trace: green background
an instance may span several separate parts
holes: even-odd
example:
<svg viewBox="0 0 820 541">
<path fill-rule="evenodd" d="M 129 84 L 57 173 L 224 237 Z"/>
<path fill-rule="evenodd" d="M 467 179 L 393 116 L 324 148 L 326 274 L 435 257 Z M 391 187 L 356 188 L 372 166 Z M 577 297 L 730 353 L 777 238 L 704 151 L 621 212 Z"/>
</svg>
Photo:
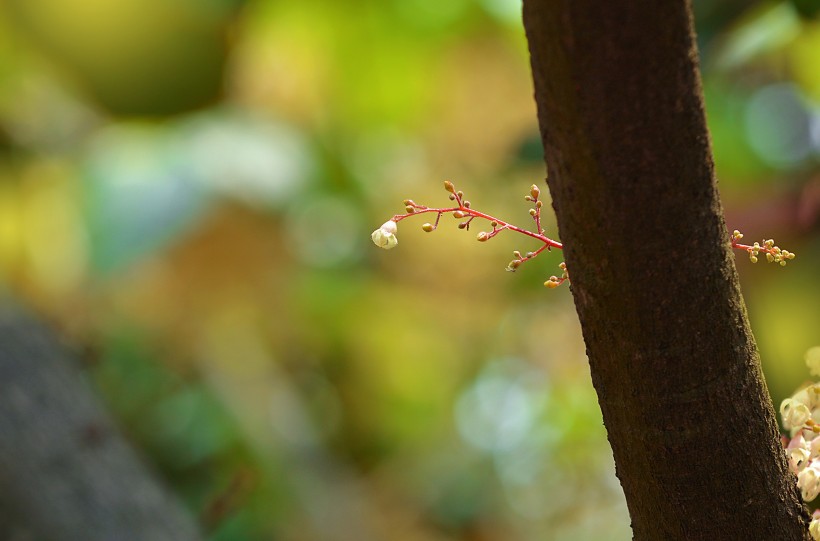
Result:
<svg viewBox="0 0 820 541">
<path fill-rule="evenodd" d="M 34 306 L 83 356 L 86 370 L 132 442 L 201 521 L 211 540 L 630 540 L 629 521 L 593 390 L 568 287 L 549 290 L 540 285 L 561 263 L 560 252 L 545 253 L 513 274 L 503 272 L 514 251 L 538 248 L 509 233 L 480 244 L 446 216 L 436 233 L 424 234 L 420 218 L 399 224 L 399 247 L 387 253 L 372 246 L 370 232 L 403 208 L 402 200 L 445 206 L 444 178 L 465 191 L 475 208 L 524 226 L 530 223 L 524 196 L 535 182 L 548 198 L 519 5 L 515 0 L 309 0 L 301 2 L 221 0 L 7 0 L 0 4 L 0 289 Z M 786 269 L 737 257 L 744 293 L 776 405 L 808 377 L 802 353 L 820 342 L 820 235 L 820 20 L 814 3 L 735 1 L 695 2 L 709 123 L 727 224 L 753 241 L 771 237 L 798 256 Z M 557 237 L 553 216 L 545 211 L 546 232 Z M 691 276 L 691 295 L 698 295 L 698 275 Z"/>
</svg>

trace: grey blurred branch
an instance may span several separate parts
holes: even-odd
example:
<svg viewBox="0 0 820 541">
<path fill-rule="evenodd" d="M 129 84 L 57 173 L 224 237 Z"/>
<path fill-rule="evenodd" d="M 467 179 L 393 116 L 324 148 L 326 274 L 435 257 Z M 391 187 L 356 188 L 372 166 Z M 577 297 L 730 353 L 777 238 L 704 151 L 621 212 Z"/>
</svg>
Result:
<svg viewBox="0 0 820 541">
<path fill-rule="evenodd" d="M 202 539 L 194 520 L 148 470 L 118 431 L 71 358 L 47 329 L 18 308 L 2 307 L 0 311 L 0 539 L 67 541 L 150 541 L 183 541 Z"/>
</svg>

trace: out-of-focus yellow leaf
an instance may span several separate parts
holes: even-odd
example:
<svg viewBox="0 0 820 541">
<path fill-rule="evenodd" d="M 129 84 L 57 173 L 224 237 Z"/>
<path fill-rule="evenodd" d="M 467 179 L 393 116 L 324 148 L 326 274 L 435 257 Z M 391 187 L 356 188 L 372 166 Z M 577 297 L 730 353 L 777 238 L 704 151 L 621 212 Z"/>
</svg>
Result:
<svg viewBox="0 0 820 541">
<path fill-rule="evenodd" d="M 35 287 L 48 296 L 62 297 L 75 291 L 85 276 L 87 268 L 88 245 L 79 205 L 79 199 L 68 170 L 59 163 L 35 166 L 25 171 L 20 193 L 19 230 L 22 236 L 26 259 L 26 266 Z"/>
<path fill-rule="evenodd" d="M 791 64 L 791 70 L 797 83 L 801 86 L 805 94 L 820 103 L 820 21 L 805 22 L 804 30 L 789 49 L 789 57 Z"/>
</svg>

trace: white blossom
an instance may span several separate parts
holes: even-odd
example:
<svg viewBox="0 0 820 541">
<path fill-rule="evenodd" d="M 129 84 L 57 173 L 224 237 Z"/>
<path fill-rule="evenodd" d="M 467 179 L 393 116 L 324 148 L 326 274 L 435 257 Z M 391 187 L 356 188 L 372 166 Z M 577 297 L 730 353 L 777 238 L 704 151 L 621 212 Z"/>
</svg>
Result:
<svg viewBox="0 0 820 541">
<path fill-rule="evenodd" d="M 796 401 L 801 402 L 807 406 L 810 410 L 814 410 L 820 408 L 820 386 L 817 383 L 803 387 L 794 393 L 791 398 Z"/>
<path fill-rule="evenodd" d="M 820 491 L 820 472 L 816 463 L 814 463 L 802 470 L 798 475 L 798 486 L 800 489 L 804 501 L 809 502 L 815 499 Z"/>
<path fill-rule="evenodd" d="M 820 541 L 820 518 L 813 518 L 811 522 L 809 527 L 809 531 L 811 535 L 813 540 Z"/>
<path fill-rule="evenodd" d="M 809 461 L 810 453 L 807 449 L 800 447 L 796 447 L 788 450 L 787 455 L 790 469 L 793 473 L 798 474 L 805 468 Z"/>
<path fill-rule="evenodd" d="M 380 228 L 374 231 L 371 236 L 373 242 L 379 247 L 385 249 L 391 249 L 397 245 L 398 241 L 396 236 L 397 228 L 397 222 L 390 220 L 383 224 Z"/>
<path fill-rule="evenodd" d="M 812 415 L 811 410 L 804 403 L 794 399 L 788 398 L 781 403 L 780 411 L 784 428 L 788 429 L 795 428 L 802 428 Z"/>
<path fill-rule="evenodd" d="M 794 436 L 791 440 L 786 448 L 788 450 L 799 448 L 810 449 L 810 444 L 805 438 L 802 432 L 801 432 Z"/>
</svg>

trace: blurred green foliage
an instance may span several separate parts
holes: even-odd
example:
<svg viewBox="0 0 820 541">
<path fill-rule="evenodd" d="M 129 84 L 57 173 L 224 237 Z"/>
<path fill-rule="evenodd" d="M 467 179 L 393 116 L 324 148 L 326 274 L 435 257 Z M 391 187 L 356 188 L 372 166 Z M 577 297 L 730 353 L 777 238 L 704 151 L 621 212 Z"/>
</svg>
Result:
<svg viewBox="0 0 820 541">
<path fill-rule="evenodd" d="M 403 221 L 400 248 L 387 254 L 371 246 L 368 233 L 397 211 L 403 198 L 433 203 L 444 200 L 441 180 L 451 178 L 480 208 L 527 223 L 524 193 L 544 176 L 525 42 L 516 0 L 376 0 L 287 2 L 195 1 L 10 0 L 0 5 L 0 289 L 27 300 L 90 352 L 87 371 L 130 436 L 216 540 L 362 540 L 629 539 L 628 518 L 588 374 L 583 345 L 567 288 L 549 291 L 539 285 L 560 263 L 560 254 L 544 255 L 514 275 L 502 271 L 513 249 L 528 250 L 525 241 L 503 236 L 484 246 L 446 226 L 431 236 Z M 818 271 L 820 267 L 820 21 L 812 2 L 695 1 L 708 114 L 727 222 L 753 238 L 772 237 L 799 256 L 786 270 L 738 259 L 743 285 L 771 390 L 777 403 L 807 376 L 801 353 L 820 342 Z"/>
</svg>

